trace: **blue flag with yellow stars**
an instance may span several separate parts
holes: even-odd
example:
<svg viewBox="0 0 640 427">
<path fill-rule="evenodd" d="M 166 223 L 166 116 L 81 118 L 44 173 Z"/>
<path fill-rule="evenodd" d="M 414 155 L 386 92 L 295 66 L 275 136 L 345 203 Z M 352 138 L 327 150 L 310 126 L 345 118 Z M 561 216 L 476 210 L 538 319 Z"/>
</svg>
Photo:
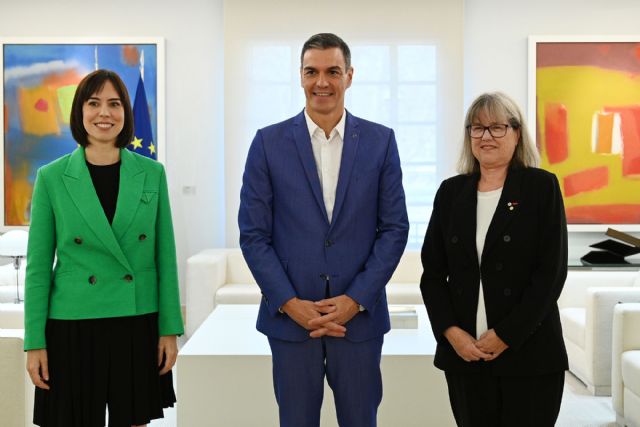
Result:
<svg viewBox="0 0 640 427">
<path fill-rule="evenodd" d="M 133 108 L 134 128 L 134 139 L 127 147 L 132 151 L 150 158 L 157 160 L 156 146 L 153 138 L 150 118 L 144 85 L 141 75 L 137 86 Z"/>
</svg>

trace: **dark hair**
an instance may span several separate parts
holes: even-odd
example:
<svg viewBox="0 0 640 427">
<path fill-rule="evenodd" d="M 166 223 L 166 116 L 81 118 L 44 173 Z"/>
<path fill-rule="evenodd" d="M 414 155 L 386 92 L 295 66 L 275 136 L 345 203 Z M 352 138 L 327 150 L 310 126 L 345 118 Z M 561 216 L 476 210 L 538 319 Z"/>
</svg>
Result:
<svg viewBox="0 0 640 427">
<path fill-rule="evenodd" d="M 330 48 L 338 48 L 342 51 L 347 71 L 351 68 L 351 54 L 348 46 L 341 38 L 334 34 L 330 33 L 320 33 L 310 37 L 303 45 L 300 58 L 302 67 L 303 58 L 306 51 L 312 49 L 320 49 L 322 50 Z"/>
<path fill-rule="evenodd" d="M 107 81 L 111 82 L 119 96 L 124 110 L 124 125 L 122 130 L 118 136 L 116 142 L 117 148 L 124 148 L 131 142 L 134 132 L 133 114 L 129 96 L 127 89 L 120 77 L 114 72 L 109 70 L 99 69 L 85 76 L 79 84 L 75 93 L 72 105 L 70 119 L 70 126 L 73 137 L 82 147 L 87 147 L 89 143 L 86 130 L 83 123 L 83 105 L 92 95 L 102 90 Z"/>
</svg>

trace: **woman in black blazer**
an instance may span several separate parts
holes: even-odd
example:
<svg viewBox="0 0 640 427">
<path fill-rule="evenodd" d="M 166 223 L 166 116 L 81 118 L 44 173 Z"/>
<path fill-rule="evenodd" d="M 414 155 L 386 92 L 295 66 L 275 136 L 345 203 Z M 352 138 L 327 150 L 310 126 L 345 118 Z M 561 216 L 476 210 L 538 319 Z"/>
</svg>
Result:
<svg viewBox="0 0 640 427">
<path fill-rule="evenodd" d="M 557 304 L 567 273 L 567 230 L 562 196 L 556 176 L 538 168 L 539 156 L 527 130 L 521 111 L 511 99 L 500 93 L 482 94 L 473 102 L 466 115 L 464 144 L 459 164 L 459 175 L 444 181 L 437 192 L 422 251 L 423 273 L 420 286 L 437 344 L 434 366 L 445 371 L 452 408 L 458 427 L 491 426 L 553 426 L 559 412 L 568 361 L 562 335 Z"/>
</svg>

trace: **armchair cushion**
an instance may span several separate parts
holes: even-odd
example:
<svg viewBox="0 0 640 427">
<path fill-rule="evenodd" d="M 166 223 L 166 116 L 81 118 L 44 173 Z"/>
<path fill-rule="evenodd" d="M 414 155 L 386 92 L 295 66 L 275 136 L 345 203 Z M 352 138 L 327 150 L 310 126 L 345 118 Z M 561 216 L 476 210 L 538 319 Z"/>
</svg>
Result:
<svg viewBox="0 0 640 427">
<path fill-rule="evenodd" d="M 417 292 L 421 295 L 419 289 L 419 284 L 422 273 L 422 267 L 420 251 L 405 251 L 402 256 L 400 261 L 389 282 L 391 284 L 400 283 L 411 284 L 415 286 Z"/>
<path fill-rule="evenodd" d="M 395 283 L 391 282 L 387 284 L 386 289 L 387 297 L 389 304 L 408 304 L 421 305 L 422 303 L 421 294 L 419 288 L 419 278 L 416 282 L 408 283 Z"/>
<path fill-rule="evenodd" d="M 240 250 L 231 250 L 227 252 L 226 283 L 236 284 L 237 283 L 241 284 L 256 283 L 250 270 L 244 259 L 244 258 Z"/>
<path fill-rule="evenodd" d="M 638 350 L 622 352 L 621 363 L 621 370 L 624 386 L 639 395 L 640 395 L 640 349 Z"/>
<path fill-rule="evenodd" d="M 216 294 L 216 305 L 221 304 L 256 304 L 260 303 L 261 294 L 260 289 L 255 283 L 230 283 L 219 288 Z"/>
</svg>

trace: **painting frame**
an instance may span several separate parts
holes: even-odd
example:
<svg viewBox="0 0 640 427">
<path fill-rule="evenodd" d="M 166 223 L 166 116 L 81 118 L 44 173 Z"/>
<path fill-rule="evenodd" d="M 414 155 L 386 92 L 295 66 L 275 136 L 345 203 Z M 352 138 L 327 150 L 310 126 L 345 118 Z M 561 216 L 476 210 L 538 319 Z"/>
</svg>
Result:
<svg viewBox="0 0 640 427">
<path fill-rule="evenodd" d="M 162 164 L 166 164 L 166 126 L 165 121 L 166 105 L 165 50 L 165 41 L 164 37 L 144 37 L 0 37 L 0 79 L 2 86 L 0 93 L 0 103 L 3 107 L 3 114 L 0 114 L 0 130 L 2 137 L 2 150 L 0 150 L 0 175 L 2 179 L 2 185 L 0 189 L 0 232 L 16 229 L 29 229 L 29 225 L 7 225 L 5 206 L 5 195 L 7 180 L 5 166 L 6 135 L 7 127 L 5 123 L 5 92 L 7 84 L 5 77 L 5 48 L 11 46 L 47 45 L 94 46 L 97 53 L 99 47 L 104 47 L 110 45 L 122 45 L 126 46 L 145 45 L 155 45 L 155 84 L 156 88 L 155 97 L 155 135 L 153 136 L 156 159 Z M 128 87 L 132 106 L 136 93 L 136 88 Z M 141 66 L 144 70 L 144 59 Z"/>
<path fill-rule="evenodd" d="M 538 62 L 538 47 L 540 44 L 589 43 L 600 44 L 625 43 L 640 43 L 640 35 L 530 35 L 528 38 L 528 101 L 527 105 L 528 109 L 527 117 L 529 125 L 534 141 L 540 141 L 539 136 L 537 134 L 539 121 L 537 76 Z M 613 228 L 621 231 L 632 232 L 640 232 L 640 223 L 570 223 L 568 225 L 568 230 L 572 232 L 604 232 L 609 228 Z M 637 103 L 640 104 L 640 98 Z"/>
</svg>

